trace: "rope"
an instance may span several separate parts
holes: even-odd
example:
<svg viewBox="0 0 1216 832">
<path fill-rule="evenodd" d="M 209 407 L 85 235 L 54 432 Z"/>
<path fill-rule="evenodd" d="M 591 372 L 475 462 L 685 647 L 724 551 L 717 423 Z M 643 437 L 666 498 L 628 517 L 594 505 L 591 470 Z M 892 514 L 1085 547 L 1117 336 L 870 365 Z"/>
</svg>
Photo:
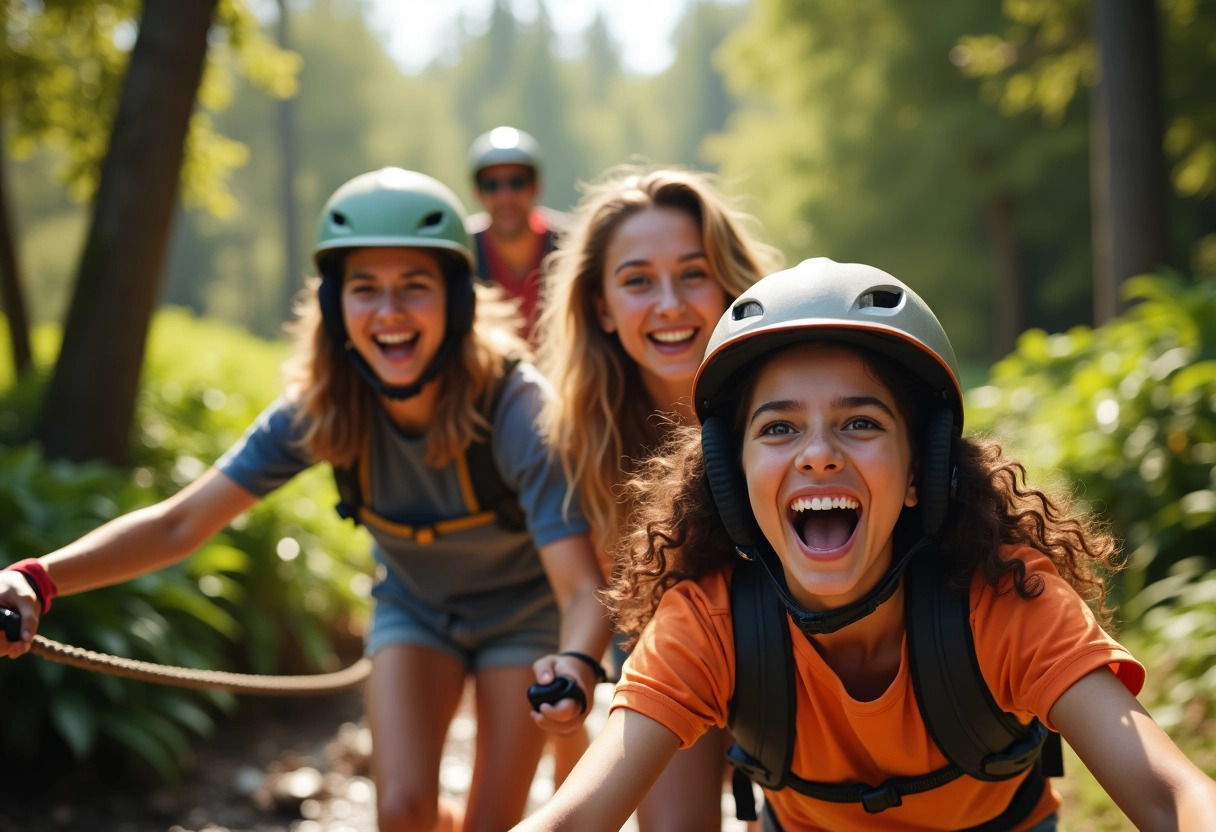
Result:
<svg viewBox="0 0 1216 832">
<path fill-rule="evenodd" d="M 371 660 L 364 658 L 341 670 L 331 673 L 291 676 L 279 676 L 236 673 L 169 666 L 114 656 L 60 643 L 35 634 L 30 652 L 45 659 L 87 670 L 103 672 L 118 676 L 186 688 L 223 690 L 239 694 L 273 696 L 310 695 L 334 692 L 353 687 L 366 679 L 371 669 Z"/>
</svg>

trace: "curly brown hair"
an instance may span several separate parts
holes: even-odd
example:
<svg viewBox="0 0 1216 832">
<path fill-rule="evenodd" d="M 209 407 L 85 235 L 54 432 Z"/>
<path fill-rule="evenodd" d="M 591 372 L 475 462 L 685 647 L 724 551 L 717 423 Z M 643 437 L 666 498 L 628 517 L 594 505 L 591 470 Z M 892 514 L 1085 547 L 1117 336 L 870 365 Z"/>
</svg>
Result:
<svg viewBox="0 0 1216 832">
<path fill-rule="evenodd" d="M 1012 590 L 1027 599 L 1042 593 L 1041 581 L 1028 575 L 1021 559 L 1001 557 L 1002 545 L 1029 546 L 1049 556 L 1061 576 L 1092 606 L 1101 623 L 1110 624 L 1111 610 L 1106 607 L 1106 577 L 1119 570 L 1119 545 L 1098 518 L 1079 511 L 1068 493 L 1049 493 L 1027 485 L 1025 466 L 1005 456 L 1000 444 L 988 437 L 955 438 L 950 456 L 957 467 L 957 483 L 939 540 L 946 567 L 943 577 L 959 588 L 966 588 L 978 571 L 995 594 Z M 732 565 L 738 556 L 718 513 L 705 474 L 699 427 L 674 428 L 661 452 L 638 466 L 636 474 L 624 486 L 634 508 L 629 531 L 617 549 L 618 569 L 611 586 L 602 594 L 620 630 L 634 641 L 654 613 L 663 594 L 681 580 L 694 580 Z M 859 349 L 869 369 L 891 390 L 913 437 L 921 435 L 926 399 L 908 384 L 909 374 L 895 362 L 864 349 Z M 751 367 L 752 384 L 744 384 L 739 413 L 747 406 L 756 374 Z M 919 509 L 910 507 L 904 514 L 917 514 Z"/>
</svg>

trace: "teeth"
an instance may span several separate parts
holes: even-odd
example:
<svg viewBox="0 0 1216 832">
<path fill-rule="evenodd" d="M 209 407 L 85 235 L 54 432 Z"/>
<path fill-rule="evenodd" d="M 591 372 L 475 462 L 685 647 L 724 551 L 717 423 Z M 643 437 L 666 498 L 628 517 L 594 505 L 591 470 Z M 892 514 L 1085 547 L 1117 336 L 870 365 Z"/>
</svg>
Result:
<svg viewBox="0 0 1216 832">
<path fill-rule="evenodd" d="M 375 336 L 377 342 L 390 345 L 400 344 L 413 339 L 417 334 L 395 333 L 382 333 Z"/>
<path fill-rule="evenodd" d="M 666 343 L 674 343 L 684 341 L 690 339 L 695 333 L 695 329 L 689 327 L 688 329 L 674 330 L 659 332 L 653 332 L 649 335 L 655 340 Z"/>
<path fill-rule="evenodd" d="M 800 512 L 810 510 L 815 511 L 837 509 L 857 509 L 860 505 L 858 501 L 850 497 L 841 497 L 801 497 L 794 500 L 791 505 L 791 509 L 796 512 Z"/>
</svg>

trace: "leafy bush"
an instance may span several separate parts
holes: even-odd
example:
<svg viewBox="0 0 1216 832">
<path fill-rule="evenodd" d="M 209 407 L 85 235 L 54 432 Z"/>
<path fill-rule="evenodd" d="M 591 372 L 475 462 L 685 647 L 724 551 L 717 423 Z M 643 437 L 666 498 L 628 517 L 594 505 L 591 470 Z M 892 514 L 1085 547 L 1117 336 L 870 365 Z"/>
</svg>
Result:
<svg viewBox="0 0 1216 832">
<path fill-rule="evenodd" d="M 212 727 L 210 711 L 199 694 L 166 690 L 30 658 L 0 667 L 0 686 L 8 715 L 0 744 L 11 759 L 35 760 L 59 750 L 42 742 L 49 728 L 81 760 L 108 743 L 122 746 L 168 780 L 189 757 L 188 731 L 206 734 Z M 224 661 L 225 637 L 239 630 L 231 616 L 199 591 L 197 584 L 181 567 L 171 567 L 127 583 L 57 600 L 39 631 L 48 638 L 106 652 L 155 662 L 212 667 Z M 53 550 L 117 515 L 150 502 L 153 495 L 121 473 L 99 465 L 75 466 L 45 463 L 32 446 L 0 452 L 0 563 Z M 222 708 L 232 705 L 227 695 L 213 695 L 211 701 Z"/>
<path fill-rule="evenodd" d="M 1124 627 L 1120 637 L 1151 670 L 1142 698 L 1157 719 L 1202 769 L 1216 772 L 1216 739 L 1210 719 L 1216 700 L 1216 575 L 1212 571 L 1216 534 L 1216 277 L 1189 284 L 1174 275 L 1136 278 L 1126 284 L 1127 298 L 1139 302 L 1111 324 L 1095 329 L 1079 327 L 1059 336 L 1031 330 L 1021 337 L 1016 352 L 993 367 L 989 384 L 968 393 L 969 430 L 999 433 L 1037 478 L 1048 477 L 1078 489 L 1081 502 L 1104 517 L 1124 541 L 1129 565 L 1115 583 Z"/>
<path fill-rule="evenodd" d="M 1126 282 L 1126 298 L 1138 302 L 1116 320 L 1098 329 L 1079 327 L 1055 336 L 1036 330 L 1022 334 L 1016 351 L 993 368 L 989 384 L 968 393 L 969 430 L 1000 434 L 1036 474 L 1081 484 L 1077 495 L 1083 504 L 1105 517 L 1125 543 L 1129 568 L 1121 575 L 1122 598 L 1132 598 L 1147 585 L 1167 576 L 1174 564 L 1216 551 L 1216 331 L 1216 277 L 1191 284 L 1176 276 L 1145 276 Z"/>
<path fill-rule="evenodd" d="M 105 652 L 167 664 L 264 672 L 303 672 L 336 667 L 335 641 L 351 644 L 363 633 L 371 563 L 366 538 L 330 510 L 337 498 L 328 470 L 319 465 L 262 501 L 183 562 L 122 584 L 58 599 L 40 631 L 49 638 Z M 132 446 L 133 470 L 119 471 L 104 466 L 46 463 L 33 445 L 11 443 L 30 433 L 44 380 L 38 377 L 10 386 L 0 401 L 0 432 L 11 444 L 0 448 L 0 564 L 51 551 L 112 518 L 172 494 L 204 471 L 275 396 L 283 344 L 266 342 L 174 309 L 157 314 L 150 336 Z M 0 747 L 33 764 L 65 748 L 81 760 L 118 751 L 170 781 L 190 758 L 190 737 L 210 732 L 215 712 L 234 708 L 232 696 L 151 685 L 34 659 L 0 663 L 0 689 L 8 711 L 24 718 L 6 721 Z"/>
</svg>

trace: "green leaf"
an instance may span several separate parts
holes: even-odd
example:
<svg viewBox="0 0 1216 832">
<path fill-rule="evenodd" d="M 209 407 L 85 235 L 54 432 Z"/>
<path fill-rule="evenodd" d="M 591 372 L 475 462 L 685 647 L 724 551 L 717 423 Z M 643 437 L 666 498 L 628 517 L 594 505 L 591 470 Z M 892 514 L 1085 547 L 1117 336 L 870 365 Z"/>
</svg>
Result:
<svg viewBox="0 0 1216 832">
<path fill-rule="evenodd" d="M 78 691 L 69 690 L 49 701 L 49 710 L 51 718 L 58 731 L 77 759 L 85 759 L 92 749 L 97 735 L 96 709 Z"/>
</svg>

